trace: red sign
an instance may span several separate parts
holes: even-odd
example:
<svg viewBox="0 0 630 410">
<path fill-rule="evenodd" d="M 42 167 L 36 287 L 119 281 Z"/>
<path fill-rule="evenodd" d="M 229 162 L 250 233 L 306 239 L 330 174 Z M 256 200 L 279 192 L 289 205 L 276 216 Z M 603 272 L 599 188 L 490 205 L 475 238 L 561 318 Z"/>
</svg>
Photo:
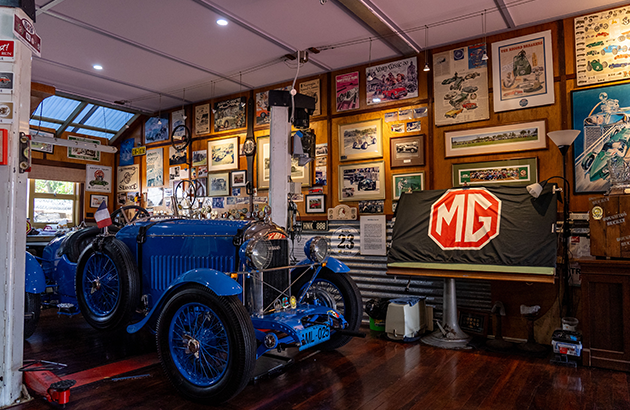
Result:
<svg viewBox="0 0 630 410">
<path fill-rule="evenodd" d="M 0 57 L 4 58 L 13 59 L 14 57 L 14 42 L 9 40 L 0 40 Z"/>
<path fill-rule="evenodd" d="M 41 38 L 35 33 L 34 26 L 28 18 L 21 18 L 16 15 L 14 17 L 14 25 L 13 30 L 14 34 L 38 56 L 41 56 Z"/>
<path fill-rule="evenodd" d="M 432 205 L 429 224 L 429 236 L 434 241 L 444 250 L 478 250 L 482 248 L 499 234 L 501 214 L 501 202 L 495 195 L 483 188 L 450 189 Z"/>
</svg>

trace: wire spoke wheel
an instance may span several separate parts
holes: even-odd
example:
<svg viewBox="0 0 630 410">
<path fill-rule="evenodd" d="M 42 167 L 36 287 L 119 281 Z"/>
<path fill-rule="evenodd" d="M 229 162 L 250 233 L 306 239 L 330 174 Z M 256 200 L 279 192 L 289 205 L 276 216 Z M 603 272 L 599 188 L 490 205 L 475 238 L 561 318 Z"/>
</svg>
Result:
<svg viewBox="0 0 630 410">
<path fill-rule="evenodd" d="M 112 260 L 108 256 L 101 253 L 94 253 L 88 260 L 85 266 L 85 273 L 83 276 L 83 295 L 87 304 L 89 309 L 96 315 L 102 317 L 110 314 L 115 307 L 120 297 L 120 276 Z"/>
</svg>

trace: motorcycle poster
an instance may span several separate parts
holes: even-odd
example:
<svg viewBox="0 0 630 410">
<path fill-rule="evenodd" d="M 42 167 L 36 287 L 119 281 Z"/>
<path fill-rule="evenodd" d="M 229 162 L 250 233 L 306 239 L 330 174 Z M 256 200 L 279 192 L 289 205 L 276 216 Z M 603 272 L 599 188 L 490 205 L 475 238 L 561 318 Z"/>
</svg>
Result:
<svg viewBox="0 0 630 410">
<path fill-rule="evenodd" d="M 433 61 L 435 108 L 435 124 L 439 126 L 464 123 L 489 119 L 489 98 L 487 61 L 481 58 L 486 51 L 485 44 L 468 47 L 462 47 L 433 55 Z"/>
<path fill-rule="evenodd" d="M 418 97 L 418 78 L 417 57 L 410 58 L 393 62 L 366 68 L 366 91 L 367 105 L 372 105 L 380 103 L 388 102 Z"/>
</svg>

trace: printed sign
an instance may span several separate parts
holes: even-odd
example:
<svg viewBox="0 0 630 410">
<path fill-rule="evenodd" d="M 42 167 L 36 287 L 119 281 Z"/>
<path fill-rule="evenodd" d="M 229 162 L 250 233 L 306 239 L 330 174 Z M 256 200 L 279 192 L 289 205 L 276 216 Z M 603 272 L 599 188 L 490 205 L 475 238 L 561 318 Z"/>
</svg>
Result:
<svg viewBox="0 0 630 410">
<path fill-rule="evenodd" d="M 33 53 L 39 57 L 41 57 L 41 39 L 36 33 L 33 25 L 29 18 L 20 18 L 16 13 L 14 16 L 14 22 L 13 31 L 14 35 L 24 43 Z"/>
<path fill-rule="evenodd" d="M 406 59 L 397 61 L 376 66 L 366 68 L 367 93 L 367 105 L 418 97 L 418 78 L 417 61 L 416 57 Z"/>
<path fill-rule="evenodd" d="M 96 165 L 86 164 L 86 191 L 100 192 L 111 193 L 111 187 L 112 169 L 111 167 Z"/>
<path fill-rule="evenodd" d="M 15 58 L 14 53 L 14 41 L 6 40 L 0 40 L 0 61 L 14 61 Z"/>
<path fill-rule="evenodd" d="M 351 72 L 353 73 L 344 74 L 336 76 L 336 111 L 338 112 L 355 109 L 359 108 L 359 72 Z"/>
<path fill-rule="evenodd" d="M 13 109 L 14 105 L 13 102 L 3 102 L 1 103 L 0 104 L 0 123 L 4 124 L 8 124 L 13 123 Z"/>
<path fill-rule="evenodd" d="M 141 147 L 136 147 L 132 149 L 132 156 L 141 156 L 146 154 L 146 147 L 144 146 L 139 146 Z"/>
<path fill-rule="evenodd" d="M 11 72 L 0 72 L 0 93 L 11 93 L 13 90 L 13 73 Z"/>
<path fill-rule="evenodd" d="M 133 192 L 139 190 L 139 165 L 137 164 L 128 166 L 118 167 L 118 175 L 117 192 Z"/>
</svg>

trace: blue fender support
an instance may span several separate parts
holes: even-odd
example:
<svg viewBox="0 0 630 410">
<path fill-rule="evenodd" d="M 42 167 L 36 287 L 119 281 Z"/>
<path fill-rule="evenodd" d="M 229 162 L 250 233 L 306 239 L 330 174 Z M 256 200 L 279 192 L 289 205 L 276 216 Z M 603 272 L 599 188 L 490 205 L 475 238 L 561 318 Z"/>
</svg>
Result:
<svg viewBox="0 0 630 410">
<path fill-rule="evenodd" d="M 25 275 L 25 291 L 28 293 L 35 293 L 37 294 L 45 292 L 46 285 L 44 273 L 40 264 L 39 264 L 34 256 L 27 252 L 26 252 Z"/>
<path fill-rule="evenodd" d="M 333 272 L 338 273 L 346 273 L 350 271 L 350 268 L 342 262 L 337 259 L 333 257 L 328 257 L 325 262 L 325 267 Z M 307 265 L 315 264 L 315 262 L 308 259 L 301 260 L 296 266 Z"/>
</svg>

